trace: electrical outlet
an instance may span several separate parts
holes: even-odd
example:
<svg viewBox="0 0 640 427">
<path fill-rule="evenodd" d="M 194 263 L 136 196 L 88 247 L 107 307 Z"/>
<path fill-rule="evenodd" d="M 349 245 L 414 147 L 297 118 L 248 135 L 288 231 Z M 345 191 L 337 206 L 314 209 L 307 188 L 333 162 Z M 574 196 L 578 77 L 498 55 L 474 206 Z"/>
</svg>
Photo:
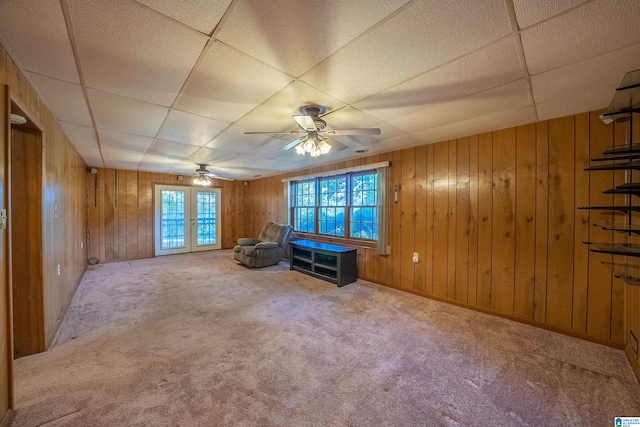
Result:
<svg viewBox="0 0 640 427">
<path fill-rule="evenodd" d="M 419 254 L 416 252 L 414 252 L 413 255 L 413 261 L 414 263 L 418 263 L 419 261 Z"/>
<path fill-rule="evenodd" d="M 57 275 L 60 275 L 61 273 L 61 267 L 59 263 L 57 266 Z"/>
</svg>

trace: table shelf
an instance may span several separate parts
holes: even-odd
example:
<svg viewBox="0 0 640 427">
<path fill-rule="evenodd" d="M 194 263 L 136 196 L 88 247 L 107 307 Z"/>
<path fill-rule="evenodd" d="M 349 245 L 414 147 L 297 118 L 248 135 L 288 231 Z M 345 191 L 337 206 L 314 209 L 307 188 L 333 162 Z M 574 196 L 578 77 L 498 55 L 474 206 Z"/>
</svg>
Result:
<svg viewBox="0 0 640 427">
<path fill-rule="evenodd" d="M 320 243 L 308 240 L 301 240 L 299 241 L 290 242 L 291 248 L 291 258 L 290 269 L 297 271 L 334 283 L 341 286 L 357 281 L 357 249 L 337 245 Z"/>
</svg>

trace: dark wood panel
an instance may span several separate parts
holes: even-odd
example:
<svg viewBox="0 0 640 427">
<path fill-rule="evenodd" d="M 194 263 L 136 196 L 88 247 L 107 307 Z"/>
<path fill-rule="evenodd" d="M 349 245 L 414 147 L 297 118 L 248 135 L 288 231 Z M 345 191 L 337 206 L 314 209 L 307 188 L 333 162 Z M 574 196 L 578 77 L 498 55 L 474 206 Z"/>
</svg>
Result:
<svg viewBox="0 0 640 427">
<path fill-rule="evenodd" d="M 548 122 L 544 121 L 536 124 L 536 185 L 535 189 L 536 209 L 535 226 L 536 230 L 535 235 L 536 242 L 535 247 L 535 273 L 534 296 L 534 320 L 541 323 L 546 323 L 547 266 L 548 258 L 547 254 L 549 206 L 548 200 L 549 190 L 549 179 L 548 158 L 549 154 L 548 137 Z"/>
<path fill-rule="evenodd" d="M 478 256 L 477 260 L 478 276 L 477 305 L 482 308 L 491 309 L 492 291 L 492 235 L 493 227 L 492 223 L 493 215 L 493 133 L 484 133 L 479 136 L 479 142 L 478 146 L 479 158 L 478 168 L 479 172 L 478 191 Z"/>
<path fill-rule="evenodd" d="M 591 211 L 574 209 L 575 223 L 573 276 L 574 280 L 573 289 L 572 331 L 587 334 L 587 297 L 589 277 L 589 247 L 582 242 L 589 241 L 590 221 Z M 584 113 L 575 116 L 575 207 L 588 206 L 590 191 L 589 187 L 591 174 L 584 170 L 590 164 L 589 129 L 589 113 Z M 597 153 L 592 157 L 597 157 L 601 153 Z"/>
<path fill-rule="evenodd" d="M 426 237 L 426 250 L 425 277 L 426 275 L 425 291 L 428 295 L 433 293 L 433 276 L 434 244 L 434 150 L 434 145 L 428 145 L 426 153 L 426 204 L 427 220 Z"/>
<path fill-rule="evenodd" d="M 456 193 L 457 195 L 457 176 L 456 172 L 457 166 L 457 149 L 456 140 L 450 140 L 448 143 L 448 192 L 447 239 L 447 286 L 446 297 L 450 299 L 455 299 L 456 289 L 456 246 L 457 216 Z"/>
<path fill-rule="evenodd" d="M 470 138 L 469 181 L 469 220 L 468 224 L 469 234 L 469 268 L 468 273 L 469 277 L 468 290 L 468 297 L 467 301 L 469 305 L 475 306 L 478 304 L 477 297 L 478 265 L 478 200 L 479 178 L 479 139 L 476 134 Z"/>
<path fill-rule="evenodd" d="M 419 292 L 426 293 L 427 239 L 428 222 L 427 195 L 427 146 L 423 145 L 415 148 L 415 223 L 414 244 L 415 252 L 419 253 L 420 261 L 415 266 L 415 284 L 414 289 Z"/>
<path fill-rule="evenodd" d="M 456 301 L 467 303 L 468 299 L 469 273 L 469 232 L 470 210 L 469 202 L 470 194 L 470 171 L 470 165 L 469 138 L 459 138 L 456 142 L 456 235 L 455 256 L 456 260 L 455 267 L 455 292 L 453 296 Z"/>
<path fill-rule="evenodd" d="M 516 131 L 516 213 L 515 278 L 514 301 L 514 315 L 533 320 L 534 307 L 535 263 L 536 200 L 533 196 L 536 186 L 536 128 L 535 124 L 518 127 Z"/>
<path fill-rule="evenodd" d="M 491 285 L 492 289 L 491 308 L 498 312 L 506 314 L 513 314 L 513 304 L 515 269 L 515 159 L 515 129 L 512 128 L 494 132 L 493 163 L 493 206 L 492 251 L 492 278 Z"/>
<path fill-rule="evenodd" d="M 440 297 L 447 297 L 448 240 L 449 200 L 449 177 L 448 173 L 449 149 L 448 141 L 434 144 L 434 188 L 433 192 L 434 202 L 434 215 L 433 213 L 434 235 L 433 280 L 433 295 Z"/>
<path fill-rule="evenodd" d="M 546 321 L 551 325 L 562 328 L 570 329 L 572 318 L 573 280 L 574 228 L 575 209 L 574 202 L 575 180 L 574 149 L 574 116 L 549 120 L 549 225 L 548 256 L 547 305 Z"/>
<path fill-rule="evenodd" d="M 415 248 L 415 194 L 416 190 L 415 179 L 415 148 L 402 150 L 401 155 L 402 166 L 401 187 L 402 196 L 401 200 L 400 241 L 401 274 L 400 287 L 406 289 L 415 289 L 414 278 L 415 280 L 415 265 L 412 260 L 412 256 Z"/>
</svg>

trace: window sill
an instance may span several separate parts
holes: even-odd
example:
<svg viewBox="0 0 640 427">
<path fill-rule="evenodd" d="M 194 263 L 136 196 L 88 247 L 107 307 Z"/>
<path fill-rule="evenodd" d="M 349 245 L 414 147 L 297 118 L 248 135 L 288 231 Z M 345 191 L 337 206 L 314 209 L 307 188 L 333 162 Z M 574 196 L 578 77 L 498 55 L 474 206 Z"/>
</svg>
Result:
<svg viewBox="0 0 640 427">
<path fill-rule="evenodd" d="M 326 243 L 331 243 L 335 244 L 348 246 L 353 247 L 368 248 L 375 249 L 377 246 L 377 241 L 373 241 L 360 239 L 347 238 L 332 236 L 315 234 L 311 233 L 297 232 L 293 231 L 292 239 L 299 240 L 304 239 Z"/>
</svg>

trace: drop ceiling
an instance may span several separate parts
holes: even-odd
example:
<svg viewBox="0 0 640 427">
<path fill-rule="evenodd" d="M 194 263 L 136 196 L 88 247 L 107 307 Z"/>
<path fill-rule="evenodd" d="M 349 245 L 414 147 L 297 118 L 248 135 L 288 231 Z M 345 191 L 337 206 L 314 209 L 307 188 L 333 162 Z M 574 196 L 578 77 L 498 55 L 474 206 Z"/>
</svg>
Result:
<svg viewBox="0 0 640 427">
<path fill-rule="evenodd" d="M 636 0 L 486 0 L 482 1 L 458 0 L 269 0 L 138 0 L 21 0 L 0 4 L 0 41 L 48 105 L 69 138 L 89 166 L 184 174 L 193 172 L 197 163 L 208 163 L 219 176 L 245 180 L 362 156 L 356 150 L 379 153 L 606 107 L 625 73 L 640 68 L 640 3 Z M 244 135 L 245 131 L 287 132 L 297 128 L 291 116 L 310 103 L 326 107 L 325 119 L 332 128 L 380 127 L 381 136 L 334 137 L 347 147 L 315 160 L 282 150 L 295 136 Z"/>
</svg>

